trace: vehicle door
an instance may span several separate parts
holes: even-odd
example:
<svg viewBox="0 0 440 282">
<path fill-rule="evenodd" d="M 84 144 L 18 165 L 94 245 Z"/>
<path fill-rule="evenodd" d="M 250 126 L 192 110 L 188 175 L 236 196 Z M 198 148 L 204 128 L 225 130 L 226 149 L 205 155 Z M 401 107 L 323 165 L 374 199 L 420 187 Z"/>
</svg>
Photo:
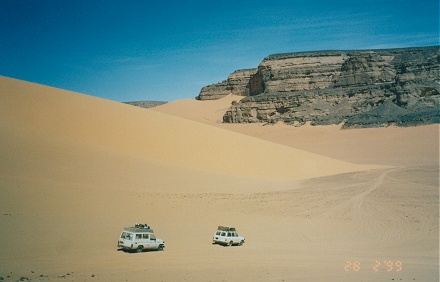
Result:
<svg viewBox="0 0 440 282">
<path fill-rule="evenodd" d="M 122 242 L 123 246 L 128 247 L 133 243 L 134 234 L 133 233 L 125 232 L 126 231 L 122 232 L 120 238 L 120 242 Z"/>
<path fill-rule="evenodd" d="M 234 237 L 233 233 L 235 232 L 229 231 L 228 231 L 226 235 L 227 241 L 228 243 L 232 241 L 233 243 L 234 245 L 235 243 Z"/>
<path fill-rule="evenodd" d="M 150 238 L 151 235 L 147 233 L 143 233 L 142 236 L 142 242 L 144 246 L 144 249 L 149 249 L 153 248 L 151 239 Z"/>
<path fill-rule="evenodd" d="M 143 246 L 143 249 L 146 249 L 147 247 L 147 245 L 144 239 L 143 238 L 143 234 L 141 233 L 136 233 L 134 237 L 134 245 L 133 243 L 134 248 L 137 248 L 139 246 Z"/>
<path fill-rule="evenodd" d="M 157 240 L 156 242 L 156 238 L 154 234 L 146 234 L 144 235 L 149 235 L 149 249 L 157 249 L 158 245 Z"/>
<path fill-rule="evenodd" d="M 238 244 L 240 241 L 240 240 L 237 233 L 234 231 L 231 232 L 231 237 L 234 244 Z"/>
<path fill-rule="evenodd" d="M 226 233 L 227 232 L 221 232 L 221 236 L 220 234 L 221 238 L 219 239 L 225 240 L 227 236 Z"/>
</svg>

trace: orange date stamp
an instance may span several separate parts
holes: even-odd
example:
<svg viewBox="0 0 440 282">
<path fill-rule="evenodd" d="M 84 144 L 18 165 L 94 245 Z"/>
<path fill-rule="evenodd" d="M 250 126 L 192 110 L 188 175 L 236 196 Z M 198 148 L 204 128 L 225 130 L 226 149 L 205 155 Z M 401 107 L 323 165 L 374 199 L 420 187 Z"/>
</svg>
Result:
<svg viewBox="0 0 440 282">
<path fill-rule="evenodd" d="M 402 261 L 398 260 L 375 260 L 374 262 L 368 263 L 361 263 L 359 260 L 355 260 L 351 261 L 347 260 L 344 265 L 344 270 L 347 272 L 358 272 L 364 270 L 378 272 L 401 272 L 403 268 L 403 264 Z"/>
</svg>

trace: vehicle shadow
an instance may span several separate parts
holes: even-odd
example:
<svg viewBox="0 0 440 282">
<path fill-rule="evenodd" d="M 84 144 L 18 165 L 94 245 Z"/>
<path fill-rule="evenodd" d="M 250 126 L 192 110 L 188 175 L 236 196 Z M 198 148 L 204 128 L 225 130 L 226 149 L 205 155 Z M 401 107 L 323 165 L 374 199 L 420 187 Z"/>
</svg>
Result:
<svg viewBox="0 0 440 282">
<path fill-rule="evenodd" d="M 136 250 L 127 250 L 122 248 L 119 248 L 118 247 L 117 252 L 121 252 L 129 254 L 145 253 L 149 253 L 152 252 L 152 253 L 156 252 L 160 252 L 164 251 L 164 249 L 160 250 L 158 249 L 154 249 L 144 250 L 140 251 L 140 252 L 135 249 Z"/>
<path fill-rule="evenodd" d="M 212 245 L 218 245 L 220 247 L 239 247 L 245 245 L 243 244 L 234 244 L 232 245 L 226 244 L 212 243 Z"/>
</svg>

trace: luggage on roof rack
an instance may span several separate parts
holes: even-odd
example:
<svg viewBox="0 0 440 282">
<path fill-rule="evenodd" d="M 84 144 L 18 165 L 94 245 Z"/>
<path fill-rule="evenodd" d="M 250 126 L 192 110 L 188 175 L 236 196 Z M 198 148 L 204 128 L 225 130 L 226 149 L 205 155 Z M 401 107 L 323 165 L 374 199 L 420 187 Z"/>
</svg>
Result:
<svg viewBox="0 0 440 282">
<path fill-rule="evenodd" d="M 138 228 L 146 229 L 150 229 L 150 228 L 146 223 L 144 224 L 135 223 L 135 227 Z"/>
<path fill-rule="evenodd" d="M 235 227 L 234 227 L 218 226 L 218 230 L 225 231 L 236 231 Z"/>
</svg>

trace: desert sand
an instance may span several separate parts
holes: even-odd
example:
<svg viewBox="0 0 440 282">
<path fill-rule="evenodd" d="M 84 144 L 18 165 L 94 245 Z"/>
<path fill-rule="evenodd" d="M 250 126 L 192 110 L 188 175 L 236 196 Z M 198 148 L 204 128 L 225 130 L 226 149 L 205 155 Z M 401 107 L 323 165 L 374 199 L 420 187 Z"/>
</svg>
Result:
<svg viewBox="0 0 440 282">
<path fill-rule="evenodd" d="M 221 124 L 222 114 L 232 101 L 242 98 L 230 96 L 217 101 L 184 100 L 146 109 L 4 77 L 0 79 L 0 281 L 32 280 L 37 281 L 266 281 L 439 281 L 439 125 L 414 127 L 340 130 L 340 126 L 302 126 L 247 124 Z M 147 222 L 166 243 L 164 252 L 127 253 L 118 250 L 116 244 L 121 230 L 136 222 Z M 242 247 L 222 247 L 211 243 L 217 225 L 235 226 L 247 242 Z"/>
</svg>

